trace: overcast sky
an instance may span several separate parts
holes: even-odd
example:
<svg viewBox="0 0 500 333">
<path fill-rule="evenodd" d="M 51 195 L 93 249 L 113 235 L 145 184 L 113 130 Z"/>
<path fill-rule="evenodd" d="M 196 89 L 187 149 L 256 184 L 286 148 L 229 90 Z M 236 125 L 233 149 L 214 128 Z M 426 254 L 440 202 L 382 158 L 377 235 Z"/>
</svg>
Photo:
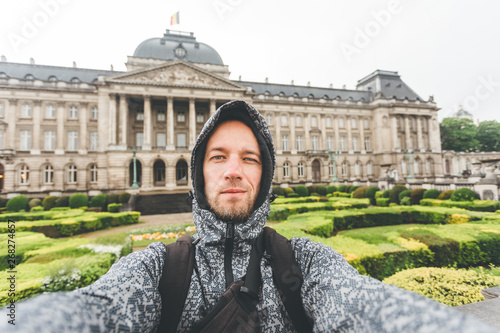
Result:
<svg viewBox="0 0 500 333">
<path fill-rule="evenodd" d="M 197 40 L 215 48 L 231 72 L 231 78 L 263 82 L 267 76 L 272 83 L 289 83 L 293 79 L 296 85 L 305 85 L 310 81 L 313 86 L 327 87 L 331 83 L 337 88 L 355 89 L 357 81 L 377 69 L 397 71 L 408 85 L 425 100 L 432 94 L 440 109 L 440 118 L 448 116 L 461 104 L 479 120 L 500 120 L 500 35 L 500 1 L 474 1 L 452 0 L 443 1 L 331 0 L 327 1 L 204 0 L 164 1 L 152 0 L 133 1 L 97 0 L 0 0 L 0 53 L 10 62 L 28 63 L 32 56 L 37 64 L 71 66 L 73 61 L 81 68 L 109 69 L 112 63 L 115 70 L 125 70 L 126 57 L 133 54 L 136 47 L 145 39 L 162 36 L 167 28 L 194 32 Z M 180 11 L 180 25 L 170 27 L 170 16 Z"/>
</svg>

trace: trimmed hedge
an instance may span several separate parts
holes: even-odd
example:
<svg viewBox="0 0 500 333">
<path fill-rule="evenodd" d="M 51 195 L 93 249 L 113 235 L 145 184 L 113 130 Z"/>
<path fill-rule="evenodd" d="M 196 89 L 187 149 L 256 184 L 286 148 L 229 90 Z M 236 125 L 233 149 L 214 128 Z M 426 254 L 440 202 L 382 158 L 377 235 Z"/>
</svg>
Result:
<svg viewBox="0 0 500 333">
<path fill-rule="evenodd" d="M 381 197 L 382 198 L 377 198 L 376 201 L 376 205 L 379 206 L 384 207 L 388 207 L 390 202 L 390 200 L 389 198 L 385 198 Z"/>
<path fill-rule="evenodd" d="M 285 190 L 285 195 L 287 198 L 290 194 L 294 194 L 295 193 L 292 188 L 288 187 L 283 189 Z"/>
<path fill-rule="evenodd" d="M 327 192 L 326 191 L 326 187 L 322 185 L 317 185 L 316 188 L 316 192 L 322 196 L 326 196 Z"/>
<path fill-rule="evenodd" d="M 392 191 L 388 190 L 387 190 L 383 191 L 383 192 L 381 197 L 384 198 L 390 198 L 390 192 Z"/>
<path fill-rule="evenodd" d="M 46 211 L 50 210 L 55 207 L 56 207 L 56 203 L 57 197 L 53 196 L 48 196 L 44 198 L 42 202 L 42 205 Z"/>
<path fill-rule="evenodd" d="M 77 194 L 73 194 L 69 199 L 69 207 L 72 209 L 74 209 L 86 206 L 88 205 L 88 199 L 87 195 L 80 193 L 75 193 Z"/>
<path fill-rule="evenodd" d="M 365 186 L 355 189 L 352 193 L 352 198 L 364 198 L 368 197 L 366 195 L 367 191 L 370 187 Z"/>
<path fill-rule="evenodd" d="M 305 197 L 309 195 L 309 191 L 308 190 L 305 186 L 301 185 L 297 185 L 295 189 L 295 194 L 296 192 L 299 196 L 300 197 Z"/>
<path fill-rule="evenodd" d="M 120 207 L 123 205 L 120 203 L 109 203 L 107 207 L 107 211 L 111 213 L 116 213 L 120 211 Z"/>
<path fill-rule="evenodd" d="M 423 199 L 437 199 L 441 192 L 439 190 L 435 189 L 431 189 L 424 192 Z"/>
<path fill-rule="evenodd" d="M 347 189 L 347 185 L 341 185 L 339 186 L 338 187 L 338 192 L 347 192 L 346 189 Z"/>
<path fill-rule="evenodd" d="M 461 188 L 453 192 L 450 198 L 453 201 L 472 201 L 476 199 L 476 193 L 473 191 L 467 188 Z"/>
<path fill-rule="evenodd" d="M 55 207 L 69 207 L 69 196 L 62 196 L 57 198 L 55 203 Z"/>
<path fill-rule="evenodd" d="M 411 204 L 414 205 L 418 205 L 420 204 L 420 200 L 422 200 L 424 196 L 424 194 L 427 190 L 423 188 L 418 188 L 413 190 L 412 189 L 410 197 L 411 199 Z"/>
<path fill-rule="evenodd" d="M 108 205 L 114 203 L 119 203 L 119 195 L 117 194 L 108 194 L 106 200 L 107 198 L 106 202 Z"/>
<path fill-rule="evenodd" d="M 338 187 L 333 185 L 329 185 L 327 186 L 326 187 L 326 193 L 328 194 L 332 194 L 338 190 L 337 188 Z"/>
<path fill-rule="evenodd" d="M 6 205 L 6 209 L 7 211 L 16 212 L 23 210 L 28 210 L 28 208 L 29 198 L 23 195 L 19 195 L 9 199 Z"/>
<path fill-rule="evenodd" d="M 396 185 L 390 190 L 389 194 L 390 202 L 393 203 L 399 204 L 399 194 L 404 191 L 408 190 L 405 186 L 401 185 Z"/>
<path fill-rule="evenodd" d="M 366 192 L 366 197 L 369 198 L 372 205 L 376 205 L 376 194 L 379 190 L 379 188 L 375 186 L 371 186 L 373 187 L 369 187 Z"/>
<path fill-rule="evenodd" d="M 439 194 L 440 195 L 436 198 L 439 200 L 448 200 L 450 199 L 452 194 L 453 194 L 454 190 L 446 190 Z"/>
<path fill-rule="evenodd" d="M 32 209 L 32 208 L 37 206 L 41 206 L 42 200 L 38 198 L 33 198 L 35 199 L 31 199 L 28 203 L 29 208 Z"/>
<path fill-rule="evenodd" d="M 131 194 L 127 192 L 123 192 L 119 194 L 119 203 L 128 203 L 129 200 L 131 196 Z"/>
<path fill-rule="evenodd" d="M 411 196 L 411 190 L 405 190 L 401 192 L 400 192 L 398 196 L 398 200 L 400 200 L 397 202 L 401 202 L 402 199 L 406 197 L 410 198 Z"/>
<path fill-rule="evenodd" d="M 285 196 L 285 192 L 284 188 L 283 188 L 279 186 L 276 186 L 272 188 L 272 192 L 277 195 L 280 196 Z"/>
<path fill-rule="evenodd" d="M 102 212 L 106 210 L 106 204 L 107 196 L 104 194 L 100 194 L 91 198 L 90 202 L 89 207 L 94 207 L 101 208 Z"/>
</svg>

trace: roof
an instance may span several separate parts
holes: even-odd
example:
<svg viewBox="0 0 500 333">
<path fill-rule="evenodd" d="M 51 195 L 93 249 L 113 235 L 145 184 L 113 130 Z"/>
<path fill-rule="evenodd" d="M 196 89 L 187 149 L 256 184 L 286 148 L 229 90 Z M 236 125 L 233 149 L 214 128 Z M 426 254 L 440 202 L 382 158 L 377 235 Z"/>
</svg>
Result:
<svg viewBox="0 0 500 333">
<path fill-rule="evenodd" d="M 0 74 L 5 73 L 8 77 L 13 78 L 23 79 L 30 74 L 36 79 L 48 81 L 50 77 L 55 77 L 59 81 L 63 81 L 70 82 L 73 78 L 77 78 L 82 82 L 91 83 L 96 80 L 98 75 L 110 76 L 118 74 L 123 72 L 104 70 L 98 70 L 81 68 L 53 66 L 29 64 L 4 62 L 0 62 Z"/>
<path fill-rule="evenodd" d="M 235 83 L 242 86 L 250 86 L 256 94 L 266 94 L 267 91 L 271 95 L 280 95 L 281 92 L 285 96 L 290 96 L 303 97 L 307 97 L 331 99 L 338 98 L 342 100 L 346 100 L 351 99 L 355 101 L 364 101 L 368 102 L 372 100 L 372 93 L 368 91 L 339 89 L 316 87 L 292 85 L 244 81 L 232 81 Z"/>
<path fill-rule="evenodd" d="M 206 63 L 218 65 L 224 65 L 220 56 L 215 49 L 206 44 L 197 42 L 193 34 L 183 32 L 166 30 L 166 32 L 162 38 L 151 38 L 144 41 L 137 47 L 134 53 L 134 57 L 141 58 L 149 58 L 174 61 L 179 60 L 196 63 Z"/>
<path fill-rule="evenodd" d="M 422 100 L 422 98 L 411 89 L 407 84 L 403 82 L 398 72 L 379 70 L 376 71 L 358 81 L 357 88 L 359 90 L 367 90 L 373 92 L 374 94 L 381 93 L 386 98 L 390 98 L 414 100 Z"/>
</svg>

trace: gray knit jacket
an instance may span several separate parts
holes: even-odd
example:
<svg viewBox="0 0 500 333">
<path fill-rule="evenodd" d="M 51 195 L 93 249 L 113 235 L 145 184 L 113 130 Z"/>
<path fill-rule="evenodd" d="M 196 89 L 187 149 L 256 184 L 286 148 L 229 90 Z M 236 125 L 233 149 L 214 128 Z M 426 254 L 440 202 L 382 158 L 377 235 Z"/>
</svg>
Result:
<svg viewBox="0 0 500 333">
<path fill-rule="evenodd" d="M 304 280 L 301 290 L 302 300 L 306 313 L 313 320 L 314 332 L 495 332 L 497 331 L 479 320 L 411 292 L 384 284 L 377 280 L 360 274 L 337 252 L 332 248 L 305 238 L 291 238 L 293 253 L 300 267 Z M 16 328 L 7 324 L 6 309 L 1 310 L 0 331 L 41 332 L 157 332 L 162 309 L 158 285 L 162 274 L 176 274 L 176 272 L 163 272 L 166 250 L 162 243 L 153 243 L 144 250 L 135 252 L 123 258 L 95 283 L 73 292 L 46 294 L 17 304 Z M 250 116 L 253 130 L 259 132 L 260 140 L 264 140 L 271 157 L 267 167 L 274 169 L 274 150 L 271 136 L 263 117 L 252 107 L 246 103 L 240 101 L 229 103 L 219 109 L 209 120 L 198 138 L 191 163 L 195 195 L 193 202 L 193 215 L 197 233 L 194 238 L 198 240 L 195 257 L 199 272 L 194 271 L 181 319 L 177 331 L 186 332 L 201 318 L 200 307 L 204 304 L 210 311 L 225 289 L 224 255 L 227 225 L 199 203 L 205 199 L 200 193 L 199 175 L 200 157 L 203 153 L 203 147 L 223 112 L 242 112 Z M 248 265 L 252 242 L 262 230 L 270 211 L 270 179 L 267 180 L 263 199 L 246 223 L 235 225 L 234 247 L 231 255 L 232 269 L 235 281 L 244 276 Z M 265 259 L 260 263 L 263 283 L 257 307 L 261 332 L 295 332 L 272 278 L 272 269 Z M 273 177 L 273 172 L 268 170 L 265 177 Z"/>
</svg>

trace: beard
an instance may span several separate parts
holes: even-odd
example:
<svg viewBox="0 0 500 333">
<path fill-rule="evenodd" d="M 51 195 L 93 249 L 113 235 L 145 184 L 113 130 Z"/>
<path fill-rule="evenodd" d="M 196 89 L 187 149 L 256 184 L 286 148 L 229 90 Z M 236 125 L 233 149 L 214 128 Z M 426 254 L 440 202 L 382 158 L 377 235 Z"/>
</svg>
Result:
<svg viewBox="0 0 500 333">
<path fill-rule="evenodd" d="M 256 199 L 256 192 L 252 198 L 231 198 L 223 201 L 220 194 L 225 189 L 218 189 L 217 191 L 213 191 L 210 193 L 206 193 L 207 201 L 211 211 L 215 214 L 217 218 L 225 222 L 242 223 L 247 221 L 253 211 L 253 207 Z M 226 186 L 227 188 L 238 187 L 248 191 L 249 189 L 235 182 L 229 182 Z"/>
</svg>

